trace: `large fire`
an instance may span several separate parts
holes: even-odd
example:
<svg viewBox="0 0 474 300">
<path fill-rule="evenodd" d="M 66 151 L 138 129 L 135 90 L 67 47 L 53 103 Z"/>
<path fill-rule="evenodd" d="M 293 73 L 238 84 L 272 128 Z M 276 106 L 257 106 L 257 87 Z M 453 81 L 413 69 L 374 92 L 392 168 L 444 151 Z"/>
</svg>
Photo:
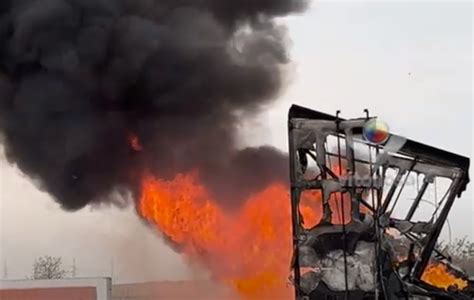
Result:
<svg viewBox="0 0 474 300">
<path fill-rule="evenodd" d="M 276 183 L 247 199 L 239 210 L 233 211 L 226 210 L 219 206 L 215 200 L 210 197 L 205 187 L 199 183 L 197 173 L 177 175 L 173 180 L 165 181 L 148 176 L 143 180 L 139 211 L 144 218 L 156 225 L 157 229 L 176 244 L 188 259 L 199 261 L 207 267 L 215 278 L 230 285 L 245 299 L 257 299 L 266 298 L 291 299 L 292 289 L 288 284 L 292 251 L 290 205 L 288 189 L 285 185 Z M 320 222 L 322 214 L 321 192 L 308 192 L 303 194 L 300 210 L 306 228 L 312 227 Z M 340 223 L 340 214 L 335 214 L 332 219 L 333 223 Z M 335 212 L 337 206 L 335 197 L 329 202 Z M 345 205 L 349 209 L 349 202 Z"/>
<path fill-rule="evenodd" d="M 270 298 L 287 299 L 291 297 L 292 290 L 287 283 L 292 252 L 291 237 L 290 203 L 287 187 L 281 184 L 273 184 L 259 193 L 248 198 L 240 209 L 234 212 L 222 209 L 209 195 L 207 191 L 199 182 L 196 174 L 177 175 L 172 181 L 157 180 L 151 177 L 144 178 L 139 210 L 143 217 L 155 224 L 157 228 L 177 245 L 187 258 L 196 260 L 205 265 L 215 278 L 230 285 L 245 299 Z"/>
<path fill-rule="evenodd" d="M 199 183 L 198 173 L 179 174 L 172 180 L 166 181 L 147 176 L 143 179 L 138 212 L 177 246 L 187 259 L 200 263 L 207 267 L 215 279 L 229 285 L 235 289 L 242 299 L 292 299 L 292 288 L 288 283 L 288 278 L 292 253 L 290 204 L 288 188 L 283 184 L 275 183 L 247 199 L 238 210 L 232 211 L 222 208 L 209 194 L 205 187 Z M 423 280 L 431 285 L 446 289 L 453 285 L 462 290 L 467 286 L 467 282 L 450 273 L 444 264 L 431 264 L 423 276 Z M 300 211 L 305 229 L 312 227 L 321 222 L 322 210 L 321 192 L 307 192 L 301 195 Z M 332 215 L 332 224 L 341 223 L 341 201 L 333 196 L 330 202 L 331 210 L 338 213 Z M 350 207 L 349 198 L 343 197 L 346 210 Z M 346 223 L 351 219 L 348 212 L 345 217 Z"/>
</svg>

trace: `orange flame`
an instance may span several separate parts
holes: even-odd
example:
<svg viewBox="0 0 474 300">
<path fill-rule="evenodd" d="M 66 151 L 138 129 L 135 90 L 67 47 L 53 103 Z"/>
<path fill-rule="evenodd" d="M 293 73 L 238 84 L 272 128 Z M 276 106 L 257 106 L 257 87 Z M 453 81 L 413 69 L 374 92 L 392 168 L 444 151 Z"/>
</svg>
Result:
<svg viewBox="0 0 474 300">
<path fill-rule="evenodd" d="M 289 264 L 291 257 L 291 224 L 289 195 L 285 186 L 276 183 L 246 200 L 245 204 L 235 212 L 226 211 L 219 207 L 214 200 L 210 198 L 205 188 L 197 182 L 196 174 L 178 175 L 173 181 L 165 181 L 147 177 L 143 182 L 139 211 L 144 218 L 156 225 L 157 229 L 162 232 L 180 247 L 186 257 L 203 263 L 211 272 L 215 278 L 230 285 L 245 299 L 253 299 L 270 298 L 287 299 L 291 298 L 292 289 L 286 284 L 289 272 Z"/>
<path fill-rule="evenodd" d="M 446 290 L 451 287 L 454 287 L 459 290 L 465 290 L 468 286 L 468 282 L 465 280 L 456 276 L 449 270 L 447 265 L 439 262 L 435 262 L 428 265 L 422 277 L 422 281 L 433 286 Z"/>
<path fill-rule="evenodd" d="M 212 199 L 204 186 L 200 184 L 196 173 L 178 175 L 173 180 L 167 181 L 146 176 L 142 182 L 142 188 L 138 211 L 141 215 L 178 246 L 186 258 L 200 263 L 208 268 L 214 278 L 229 285 L 235 289 L 242 299 L 292 299 L 292 287 L 287 284 L 292 253 L 290 203 L 287 187 L 281 184 L 274 184 L 247 199 L 241 208 L 232 212 L 223 209 Z M 300 210 L 306 228 L 313 227 L 321 221 L 322 213 L 321 193 L 317 191 L 309 191 L 302 194 Z M 428 268 L 422 278 L 426 283 L 445 289 L 456 284 L 460 290 L 468 284 L 450 273 L 444 264 L 432 264 Z M 341 219 L 338 213 L 333 213 L 332 222 L 341 224 Z M 331 209 L 337 212 L 337 203 L 335 197 L 330 202 Z M 344 197 L 345 207 L 349 209 L 351 199 Z"/>
<path fill-rule="evenodd" d="M 143 146 L 142 146 L 138 137 L 139 136 L 134 135 L 130 135 L 129 140 L 129 144 L 132 149 L 137 152 L 141 152 L 143 150 Z"/>
</svg>

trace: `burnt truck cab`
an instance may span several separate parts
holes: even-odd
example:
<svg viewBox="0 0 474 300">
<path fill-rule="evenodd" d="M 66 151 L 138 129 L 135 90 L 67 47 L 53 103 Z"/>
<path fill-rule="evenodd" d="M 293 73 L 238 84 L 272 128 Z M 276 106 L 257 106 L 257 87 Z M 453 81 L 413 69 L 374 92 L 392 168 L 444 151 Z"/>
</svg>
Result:
<svg viewBox="0 0 474 300">
<path fill-rule="evenodd" d="M 437 248 L 437 243 L 456 198 L 460 197 L 469 182 L 469 159 L 389 133 L 386 139 L 376 143 L 368 139 L 364 133 L 368 123 L 377 119 L 369 116 L 347 120 L 334 116 L 293 105 L 290 110 L 288 119 L 293 245 L 292 273 L 290 277 L 295 287 L 296 300 L 350 299 L 472 299 L 473 283 L 462 270 L 452 265 L 449 257 Z M 318 216 L 307 212 L 320 211 Z"/>
</svg>

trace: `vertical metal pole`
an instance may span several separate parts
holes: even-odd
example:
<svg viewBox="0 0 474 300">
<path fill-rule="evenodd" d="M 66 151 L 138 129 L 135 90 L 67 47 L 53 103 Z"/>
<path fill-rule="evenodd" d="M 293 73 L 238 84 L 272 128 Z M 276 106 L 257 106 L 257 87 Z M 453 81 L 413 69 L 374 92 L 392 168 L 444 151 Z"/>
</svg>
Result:
<svg viewBox="0 0 474 300">
<path fill-rule="evenodd" d="M 293 265 L 294 278 L 295 294 L 295 300 L 300 300 L 301 296 L 299 287 L 301 274 L 300 275 L 299 252 L 299 231 L 300 227 L 299 212 L 299 206 L 300 190 L 297 185 L 296 168 L 296 157 L 297 153 L 295 147 L 294 141 L 294 137 L 292 119 L 289 119 L 288 124 L 289 150 L 289 165 L 290 173 L 291 195 L 291 210 L 292 226 L 293 242 L 293 255 L 294 260 Z"/>
<path fill-rule="evenodd" d="M 360 211 L 358 202 L 355 198 L 356 193 L 355 192 L 355 186 L 354 188 L 356 171 L 355 169 L 354 150 L 354 143 L 352 134 L 352 130 L 349 134 L 346 134 L 346 158 L 348 166 L 348 173 L 351 178 L 351 186 L 350 190 L 351 200 L 352 219 L 360 220 Z"/>
<path fill-rule="evenodd" d="M 379 283 L 378 279 L 380 278 L 380 284 L 384 285 L 383 284 L 382 275 L 379 271 L 380 255 L 379 247 L 380 245 L 379 222 L 379 217 L 377 213 L 380 207 L 376 205 L 375 201 L 374 184 L 374 174 L 372 156 L 372 146 L 368 143 L 369 157 L 369 170 L 371 178 L 370 187 L 371 197 L 372 201 L 372 205 L 374 208 L 377 207 L 374 217 L 374 232 L 376 236 L 374 245 L 375 255 L 375 268 L 374 272 L 375 292 L 375 300 L 379 300 Z M 368 109 L 363 110 L 366 114 L 366 121 L 369 121 L 370 115 Z M 376 156 L 377 158 L 378 153 L 377 151 Z M 378 198 L 378 192 L 377 195 Z"/>
<path fill-rule="evenodd" d="M 345 207 L 343 193 L 339 191 L 339 195 L 341 203 L 342 228 L 343 232 L 343 250 L 344 268 L 345 290 L 345 300 L 349 300 L 350 294 L 349 295 L 348 278 L 347 253 L 347 236 L 345 220 Z M 338 163 L 339 177 L 342 177 L 342 167 L 341 148 L 339 130 L 340 132 L 340 118 L 339 120 L 340 111 L 338 110 L 336 114 L 336 127 L 338 156 Z"/>
<path fill-rule="evenodd" d="M 75 278 L 76 276 L 76 269 L 77 271 L 76 266 L 76 261 L 74 257 L 73 259 L 73 263 L 71 273 L 72 278 Z"/>
<path fill-rule="evenodd" d="M 114 260 L 112 256 L 110 263 L 111 271 L 111 280 L 113 284 L 114 281 L 115 274 L 114 265 Z"/>
<path fill-rule="evenodd" d="M 8 267 L 7 262 L 8 261 L 4 260 L 3 271 L 3 278 L 1 279 L 7 280 L 8 278 Z"/>
<path fill-rule="evenodd" d="M 380 284 L 383 292 L 385 289 L 385 284 L 383 278 L 383 274 L 381 271 L 382 268 L 380 264 L 381 260 L 380 254 L 382 253 L 381 237 L 383 233 L 380 227 L 380 221 L 383 192 L 383 182 L 376 190 L 376 197 L 377 201 L 376 206 L 374 220 L 374 228 L 376 236 L 375 250 L 376 254 L 375 279 L 375 300 L 378 300 L 380 297 L 379 285 L 377 281 L 380 277 Z M 380 178 L 380 167 L 378 167 L 376 171 L 376 177 L 378 181 Z M 380 149 L 378 145 L 376 147 L 376 162 L 380 152 Z M 372 167 L 372 161 L 370 161 L 371 169 L 371 174 L 373 174 Z M 385 297 L 385 291 L 383 296 Z"/>
</svg>

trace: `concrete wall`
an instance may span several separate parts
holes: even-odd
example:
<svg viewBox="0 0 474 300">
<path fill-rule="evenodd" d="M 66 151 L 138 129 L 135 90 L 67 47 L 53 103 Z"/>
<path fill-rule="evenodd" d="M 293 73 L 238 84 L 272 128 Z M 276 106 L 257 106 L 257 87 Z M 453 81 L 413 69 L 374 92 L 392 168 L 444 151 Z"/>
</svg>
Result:
<svg viewBox="0 0 474 300">
<path fill-rule="evenodd" d="M 63 300 L 67 299 L 74 300 L 97 300 L 96 289 L 94 288 L 47 288 L 45 289 L 22 289 L 4 290 L 0 290 L 0 299 L 3 300 Z"/>
<path fill-rule="evenodd" d="M 75 279 L 53 280 L 32 280 L 10 281 L 0 281 L 0 300 L 236 300 L 231 291 L 223 286 L 215 284 L 209 281 L 187 281 L 157 282 L 115 285 L 113 287 L 109 278 L 98 278 L 96 279 Z"/>
<path fill-rule="evenodd" d="M 63 300 L 67 299 L 74 300 L 111 300 L 111 282 L 109 278 L 95 278 L 93 279 L 72 279 L 50 280 L 30 280 L 8 281 L 0 281 L 0 300 Z"/>
<path fill-rule="evenodd" d="M 209 281 L 177 281 L 173 282 L 156 282 L 135 284 L 115 285 L 112 288 L 112 300 L 231 300 L 235 299 L 230 291 Z"/>
</svg>

